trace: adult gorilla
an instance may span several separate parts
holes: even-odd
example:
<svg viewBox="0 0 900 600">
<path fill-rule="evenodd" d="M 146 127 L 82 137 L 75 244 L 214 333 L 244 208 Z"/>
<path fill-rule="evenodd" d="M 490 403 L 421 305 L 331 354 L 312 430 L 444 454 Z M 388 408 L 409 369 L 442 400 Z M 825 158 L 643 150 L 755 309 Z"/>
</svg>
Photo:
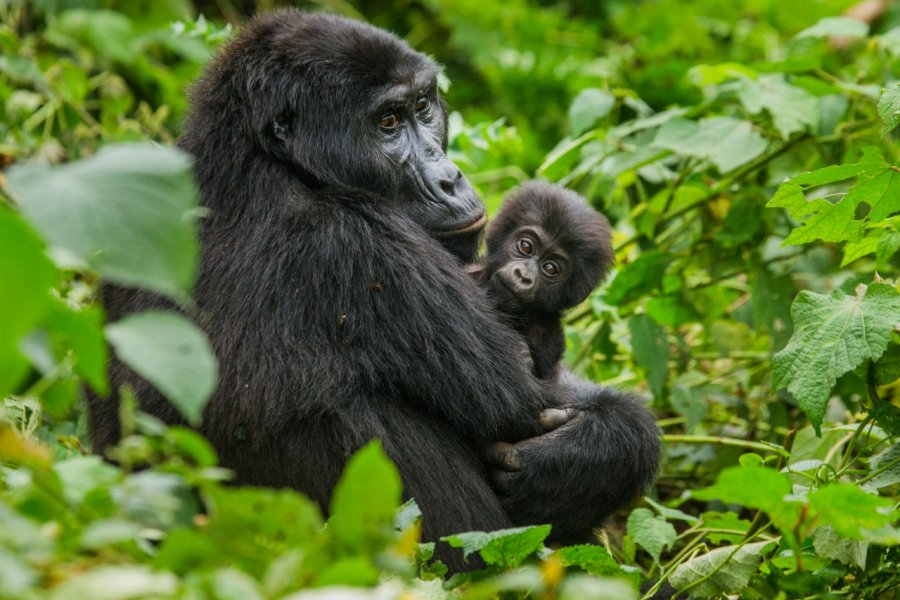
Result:
<svg viewBox="0 0 900 600">
<path fill-rule="evenodd" d="M 659 453 L 658 434 L 651 416 L 630 396 L 571 379 L 564 390 L 535 379 L 521 360 L 521 339 L 501 323 L 459 262 L 472 259 L 484 220 L 483 206 L 460 171 L 446 156 L 446 114 L 436 88 L 436 65 L 387 32 L 343 18 L 287 10 L 256 19 L 215 58 L 193 92 L 193 108 L 179 144 L 195 156 L 197 181 L 209 215 L 202 224 L 202 266 L 195 295 L 202 321 L 220 361 L 220 385 L 204 414 L 202 429 L 241 483 L 297 488 L 324 506 L 350 454 L 377 437 L 401 472 L 406 496 L 415 497 L 424 512 L 424 538 L 467 530 L 489 530 L 527 523 L 552 522 L 555 541 L 583 541 L 604 518 L 646 486 L 655 474 Z M 115 363 L 113 382 L 133 381 L 144 409 L 170 422 L 179 421 L 176 411 L 148 384 Z M 91 436 L 97 452 L 116 440 L 119 428 L 113 403 L 90 402 Z M 109 287 L 105 301 L 114 318 L 160 302 L 144 293 Z M 486 447 L 497 441 L 516 443 L 494 446 L 497 493 L 483 460 Z M 542 422 L 559 428 L 545 434 L 538 417 L 548 406 Z"/>
</svg>

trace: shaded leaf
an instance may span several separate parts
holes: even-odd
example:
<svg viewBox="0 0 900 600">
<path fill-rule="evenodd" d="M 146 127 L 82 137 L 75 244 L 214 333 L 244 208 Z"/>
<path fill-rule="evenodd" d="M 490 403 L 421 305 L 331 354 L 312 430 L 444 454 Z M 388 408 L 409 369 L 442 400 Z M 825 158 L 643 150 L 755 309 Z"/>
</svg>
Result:
<svg viewBox="0 0 900 600">
<path fill-rule="evenodd" d="M 669 149 L 679 154 L 709 160 L 723 173 L 731 171 L 751 161 L 764 152 L 769 143 L 764 138 L 753 131 L 751 122 L 725 117 L 712 117 L 697 122 L 680 118 L 669 121 L 660 128 L 653 142 L 653 146 Z"/>
<path fill-rule="evenodd" d="M 669 348 L 665 329 L 645 314 L 636 314 L 629 319 L 629 329 L 631 333 L 631 341 L 635 359 L 647 372 L 647 376 L 656 397 L 662 396 L 665 383 L 668 377 L 668 370 Z"/>
<path fill-rule="evenodd" d="M 719 475 L 717 482 L 711 487 L 694 492 L 694 497 L 703 500 L 719 500 L 726 503 L 735 503 L 745 507 L 761 509 L 769 514 L 775 524 L 783 530 L 792 528 L 797 519 L 799 509 L 796 504 L 789 503 L 784 499 L 792 492 L 792 485 L 787 476 L 772 469 L 759 466 L 750 466 L 746 467 L 734 467 L 723 470 Z"/>
<path fill-rule="evenodd" d="M 186 318 L 173 312 L 157 311 L 148 311 L 129 316 L 106 326 L 106 336 L 119 359 L 152 384 L 193 424 L 199 423 L 203 410 L 216 387 L 218 374 L 217 363 L 206 335 Z"/>
<path fill-rule="evenodd" d="M 614 95 L 604 90 L 593 88 L 585 88 L 575 97 L 569 109 L 569 121 L 572 132 L 576 136 L 588 129 L 598 120 L 608 115 L 615 105 L 616 100 Z"/>
<path fill-rule="evenodd" d="M 677 535 L 673 526 L 662 517 L 654 515 L 650 510 L 643 508 L 637 508 L 630 514 L 627 522 L 628 534 L 635 542 L 646 550 L 658 564 L 662 551 L 667 548 L 672 548 L 676 540 Z"/>
<path fill-rule="evenodd" d="M 691 598 L 707 598 L 723 593 L 740 594 L 756 571 L 762 559 L 762 550 L 769 542 L 756 542 L 739 547 L 731 546 L 716 549 L 692 559 L 678 566 L 669 578 L 669 583 L 677 589 L 682 590 L 693 582 L 702 581 L 688 590 Z"/>
<path fill-rule="evenodd" d="M 900 123 L 900 84 L 897 84 L 892 88 L 884 90 L 878 102 L 877 106 L 879 115 L 884 123 L 883 133 L 887 134 L 894 130 Z"/>
</svg>

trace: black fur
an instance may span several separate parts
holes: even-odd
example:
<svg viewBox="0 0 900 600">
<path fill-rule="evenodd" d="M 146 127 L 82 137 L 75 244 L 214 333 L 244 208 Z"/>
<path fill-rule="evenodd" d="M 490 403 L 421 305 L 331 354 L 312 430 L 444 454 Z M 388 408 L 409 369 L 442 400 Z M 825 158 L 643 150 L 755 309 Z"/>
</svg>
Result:
<svg viewBox="0 0 900 600">
<path fill-rule="evenodd" d="M 400 469 L 406 497 L 415 497 L 424 512 L 423 535 L 428 541 L 451 532 L 498 529 L 518 523 L 550 522 L 557 540 L 581 539 L 614 509 L 643 489 L 655 475 L 660 445 L 653 418 L 634 398 L 584 382 L 570 383 L 581 413 L 553 434 L 542 436 L 537 417 L 542 408 L 562 405 L 570 395 L 531 376 L 514 350 L 520 337 L 501 323 L 482 290 L 465 273 L 460 262 L 473 257 L 479 231 L 457 227 L 474 214 L 465 180 L 450 172 L 440 147 L 446 145 L 445 112 L 435 96 L 431 115 L 403 130 L 400 145 L 381 137 L 370 100 L 425 75 L 433 79 L 435 65 L 390 34 L 351 20 L 286 10 L 256 19 L 216 57 L 196 86 L 180 146 L 192 153 L 203 205 L 210 211 L 201 229 L 202 262 L 194 298 L 220 364 L 219 386 L 204 414 L 201 428 L 240 483 L 297 488 L 327 508 L 332 488 L 351 454 L 376 437 Z M 481 452 L 489 442 L 525 440 L 523 464 L 502 500 L 491 486 Z M 180 422 L 174 408 L 150 386 L 117 362 L 110 369 L 115 386 L 131 381 L 145 410 L 170 422 Z M 93 398 L 88 403 L 93 450 L 101 452 L 120 435 L 115 403 Z M 146 293 L 108 286 L 104 295 L 111 319 L 164 302 Z M 438 190 L 421 191 L 433 181 L 409 182 L 409 175 L 425 179 L 438 171 L 453 175 Z M 464 567 L 457 555 L 443 554 L 455 570 Z M 441 227 L 465 230 L 449 237 Z"/>
<path fill-rule="evenodd" d="M 487 235 L 488 255 L 471 271 L 488 292 L 492 299 L 507 317 L 509 322 L 527 340 L 535 375 L 541 379 L 555 378 L 565 347 L 564 333 L 560 321 L 562 311 L 581 303 L 606 276 L 614 260 L 609 223 L 603 215 L 593 210 L 581 196 L 562 187 L 534 181 L 522 185 L 505 198 L 501 209 L 488 228 Z M 550 264 L 558 271 L 550 274 L 543 271 Z M 529 245 L 526 252 L 520 246 L 524 241 Z"/>
</svg>

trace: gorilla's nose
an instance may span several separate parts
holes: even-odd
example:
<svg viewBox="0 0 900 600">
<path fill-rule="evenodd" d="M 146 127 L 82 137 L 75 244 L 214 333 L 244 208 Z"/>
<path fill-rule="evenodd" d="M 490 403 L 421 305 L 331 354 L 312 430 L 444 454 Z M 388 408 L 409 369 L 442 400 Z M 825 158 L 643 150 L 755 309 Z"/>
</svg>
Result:
<svg viewBox="0 0 900 600">
<path fill-rule="evenodd" d="M 531 287 L 534 283 L 534 279 L 532 275 L 524 268 L 520 266 L 517 266 L 513 268 L 513 273 L 517 280 L 517 282 L 523 289 L 527 289 Z"/>
<path fill-rule="evenodd" d="M 446 172 L 440 177 L 439 184 L 441 190 L 447 195 L 452 196 L 456 194 L 458 184 L 463 177 L 462 172 L 454 166 L 452 170 Z"/>
</svg>

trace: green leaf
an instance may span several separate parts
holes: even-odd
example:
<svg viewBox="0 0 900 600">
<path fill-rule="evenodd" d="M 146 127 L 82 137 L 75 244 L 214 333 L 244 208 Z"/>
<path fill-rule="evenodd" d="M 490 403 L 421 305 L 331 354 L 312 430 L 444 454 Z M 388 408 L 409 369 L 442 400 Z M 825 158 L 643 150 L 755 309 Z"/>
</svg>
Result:
<svg viewBox="0 0 900 600">
<path fill-rule="evenodd" d="M 878 102 L 877 106 L 879 115 L 884 123 L 883 134 L 886 135 L 895 129 L 900 123 L 900 84 L 897 84 L 892 88 L 884 90 Z"/>
<path fill-rule="evenodd" d="M 620 305 L 634 300 L 651 290 L 657 289 L 660 285 L 664 274 L 671 260 L 668 254 L 656 251 L 652 251 L 641 255 L 633 262 L 624 266 L 619 270 L 607 289 L 605 301 L 613 305 Z"/>
<path fill-rule="evenodd" d="M 669 372 L 668 368 L 669 348 L 665 329 L 645 314 L 636 314 L 629 319 L 629 329 L 631 333 L 631 343 L 635 359 L 647 372 L 647 376 L 655 395 L 661 398 Z"/>
<path fill-rule="evenodd" d="M 773 358 L 773 383 L 777 389 L 786 389 L 792 393 L 817 430 L 823 418 L 827 399 L 838 377 L 855 368 L 866 360 L 878 360 L 887 348 L 891 333 L 900 323 L 900 293 L 890 285 L 874 283 L 869 286 L 859 286 L 854 297 L 836 289 L 831 295 L 821 295 L 806 291 L 800 293 L 794 302 L 791 312 L 795 331 L 787 346 Z"/>
<path fill-rule="evenodd" d="M 706 501 L 717 500 L 727 503 L 739 504 L 745 507 L 760 509 L 768 513 L 774 523 L 783 530 L 789 530 L 795 524 L 799 510 L 798 505 L 787 503 L 784 498 L 792 492 L 792 484 L 788 477 L 772 469 L 759 466 L 735 467 L 722 470 L 715 485 L 708 488 L 694 492 L 694 497 Z"/>
<path fill-rule="evenodd" d="M 83 549 L 94 550 L 125 542 L 132 542 L 138 539 L 142 529 L 139 524 L 120 519 L 104 519 L 90 523 L 81 534 L 80 545 Z"/>
<path fill-rule="evenodd" d="M 61 359 L 67 351 L 71 351 L 75 359 L 74 366 L 76 372 L 99 394 L 104 395 L 108 393 L 107 367 L 108 357 L 107 345 L 103 335 L 103 327 L 104 313 L 99 304 L 78 309 L 54 297 L 50 304 L 45 323 L 57 354 Z"/>
<path fill-rule="evenodd" d="M 880 155 L 876 149 L 868 147 L 863 150 L 863 156 L 858 163 L 831 166 L 798 176 L 782 184 L 766 207 L 784 207 L 793 218 L 801 223 L 794 229 L 783 244 L 803 244 L 818 240 L 837 242 L 846 241 L 859 242 L 864 226 L 871 221 L 878 221 L 900 210 L 900 172 L 895 171 Z M 833 202 L 823 198 L 815 198 L 808 200 L 805 194 L 808 188 L 842 181 L 857 176 L 857 181 L 840 200 Z M 869 209 L 861 220 L 855 218 L 863 202 Z"/>
<path fill-rule="evenodd" d="M 825 17 L 820 20 L 814 25 L 803 30 L 795 36 L 798 39 L 810 37 L 816 38 L 835 37 L 864 37 L 868 35 L 869 31 L 869 26 L 864 22 L 855 18 L 845 17 Z"/>
<path fill-rule="evenodd" d="M 861 568 L 865 568 L 868 546 L 867 542 L 849 540 L 836 534 L 831 526 L 826 525 L 821 527 L 817 527 L 810 535 L 816 553 L 823 557 L 833 559 L 845 564 L 855 564 Z"/>
<path fill-rule="evenodd" d="M 22 212 L 50 243 L 55 257 L 67 266 L 84 265 L 96 270 L 104 278 L 123 285 L 142 287 L 178 299 L 188 298 L 194 280 L 199 251 L 196 236 L 197 199 L 188 155 L 176 149 L 145 143 L 112 145 L 104 148 L 93 157 L 57 167 L 29 164 L 11 169 L 8 178 L 9 187 L 20 202 Z"/>
<path fill-rule="evenodd" d="M 707 537 L 712 544 L 718 544 L 724 541 L 733 544 L 739 543 L 752 524 L 749 520 L 739 518 L 738 515 L 732 512 L 723 513 L 711 511 L 702 513 L 701 516 L 704 528 L 720 530 L 732 530 L 737 533 L 708 532 Z"/>
<path fill-rule="evenodd" d="M 144 566 L 103 566 L 84 573 L 78 574 L 55 587 L 49 596 L 50 600 L 69 600 L 80 599 L 103 600 L 127 600 L 139 598 L 167 596 L 174 595 L 179 584 L 175 576 L 169 573 L 158 573 Z"/>
<path fill-rule="evenodd" d="M 677 535 L 673 526 L 662 517 L 654 515 L 650 510 L 643 508 L 637 508 L 630 514 L 627 522 L 628 534 L 633 540 L 650 554 L 656 563 L 659 563 L 660 555 L 665 548 L 672 548 L 676 540 Z"/>
<path fill-rule="evenodd" d="M 550 525 L 535 526 L 505 529 L 489 532 L 468 532 L 440 538 L 451 546 L 462 549 L 465 557 L 477 551 L 487 564 L 511 568 L 519 566 L 524 559 L 542 549 L 544 541 L 549 534 L 551 529 Z"/>
<path fill-rule="evenodd" d="M 55 279 L 55 268 L 45 254 L 43 244 L 40 239 L 19 216 L 0 204 L 0 283 L 0 357 L 0 399 L 12 390 L 24 373 L 27 364 L 18 347 L 19 340 L 36 326 L 45 311 L 50 300 L 50 291 Z"/>
<path fill-rule="evenodd" d="M 565 578 L 560 586 L 559 595 L 559 600 L 637 600 L 639 595 L 635 587 L 620 579 L 600 578 L 584 575 L 575 574 Z M 524 593 L 533 590 L 525 588 Z M 526 597 L 532 597 L 531 593 Z"/>
<path fill-rule="evenodd" d="M 874 366 L 874 384 L 880 386 L 889 385 L 900 379 L 900 345 L 891 344 Z"/>
<path fill-rule="evenodd" d="M 575 97 L 569 109 L 569 122 L 573 135 L 579 135 L 588 129 L 598 120 L 608 115 L 615 105 L 616 100 L 614 95 L 607 91 L 595 88 L 586 88 Z"/>
<path fill-rule="evenodd" d="M 793 132 L 815 129 L 819 122 L 819 102 L 817 98 L 805 90 L 787 83 L 782 74 L 762 75 L 757 79 L 743 79 L 739 81 L 738 94 L 740 101 L 751 114 L 758 114 L 765 110 L 771 115 L 775 126 L 784 139 L 788 139 Z"/>
<path fill-rule="evenodd" d="M 707 598 L 723 594 L 740 594 L 747 585 L 751 577 L 757 573 L 758 566 L 761 562 L 763 548 L 770 542 L 759 542 L 739 546 L 728 546 L 716 549 L 692 559 L 678 566 L 669 578 L 669 583 L 680 591 L 694 582 L 700 582 L 688 590 L 691 598 Z"/>
<path fill-rule="evenodd" d="M 890 448 L 871 459 L 871 469 L 881 471 L 870 482 L 873 487 L 877 488 L 881 488 L 900 483 L 900 442 L 893 444 Z"/>
<path fill-rule="evenodd" d="M 682 155 L 709 160 L 723 173 L 731 171 L 751 161 L 764 152 L 768 145 L 766 139 L 754 132 L 750 122 L 726 117 L 712 117 L 696 122 L 681 118 L 670 120 L 659 129 L 652 145 L 656 147 L 665 148 Z"/>
<path fill-rule="evenodd" d="M 874 530 L 893 523 L 892 503 L 889 499 L 866 493 L 856 485 L 840 483 L 821 487 L 808 495 L 810 505 L 818 514 L 821 523 L 831 526 L 838 535 L 855 540 L 865 540 L 864 530 Z"/>
<path fill-rule="evenodd" d="M 331 501 L 329 526 L 339 543 L 354 549 L 378 549 L 392 536 L 395 512 L 401 503 L 401 482 L 398 470 L 385 454 L 378 440 L 373 440 L 355 454 L 348 463 L 341 478 L 336 487 Z"/>
<path fill-rule="evenodd" d="M 576 567 L 588 573 L 601 576 L 622 574 L 624 569 L 610 555 L 603 546 L 584 544 L 564 547 L 556 551 L 554 555 L 560 558 L 564 566 L 571 567 Z"/>
<path fill-rule="evenodd" d="M 203 410 L 216 387 L 218 372 L 217 363 L 208 340 L 203 332 L 184 317 L 176 313 L 161 311 L 148 311 L 127 317 L 106 326 L 106 336 L 119 358 L 163 393 L 191 424 L 199 423 Z"/>
</svg>

